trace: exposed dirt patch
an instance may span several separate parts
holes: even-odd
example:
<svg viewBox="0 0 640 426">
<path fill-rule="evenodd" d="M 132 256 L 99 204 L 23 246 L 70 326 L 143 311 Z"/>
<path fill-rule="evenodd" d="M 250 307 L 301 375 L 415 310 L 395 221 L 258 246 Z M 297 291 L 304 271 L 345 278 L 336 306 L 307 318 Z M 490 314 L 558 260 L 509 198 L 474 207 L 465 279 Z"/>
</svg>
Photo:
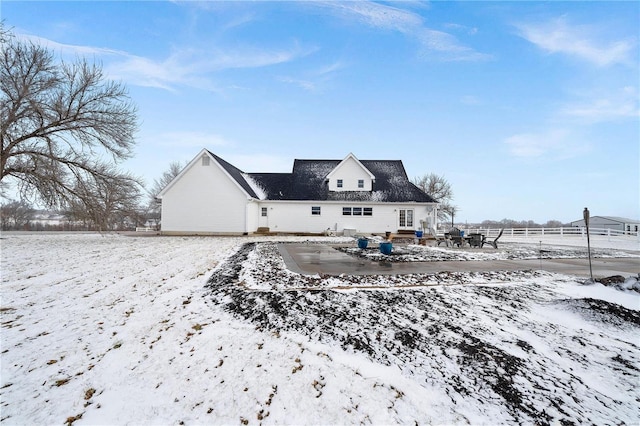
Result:
<svg viewBox="0 0 640 426">
<path fill-rule="evenodd" d="M 638 378 L 638 346 L 630 343 L 621 344 L 622 355 L 604 366 L 591 360 L 594 353 L 611 353 L 598 343 L 602 336 L 576 334 L 548 321 L 533 321 L 529 318 L 543 308 L 586 315 L 603 329 L 640 329 L 640 313 L 615 304 L 593 299 L 563 299 L 550 288 L 537 285 L 535 278 L 548 275 L 533 272 L 461 273 L 403 276 L 401 281 L 438 282 L 439 286 L 399 290 L 389 289 L 348 292 L 327 290 L 331 286 L 348 287 L 390 279 L 376 276 L 311 277 L 285 272 L 282 261 L 273 257 L 269 264 L 254 265 L 257 271 L 245 271 L 242 267 L 253 268 L 247 260 L 260 246 L 252 243 L 245 245 L 212 275 L 207 284 L 213 301 L 235 315 L 253 323 L 257 328 L 271 333 L 292 332 L 329 344 L 336 343 L 346 350 L 361 353 L 382 365 L 395 365 L 408 375 L 420 375 L 427 384 L 433 381 L 446 384 L 447 393 L 454 403 L 481 404 L 499 399 L 513 421 L 540 424 L 571 424 L 591 421 L 582 407 L 607 398 L 584 382 L 574 373 L 573 368 L 597 368 L 617 372 L 631 381 Z M 540 349 L 540 337 L 529 340 L 523 336 L 552 336 L 552 346 Z M 261 290 L 248 290 L 241 278 L 250 276 Z M 622 404 L 621 400 L 608 400 L 612 406 Z M 570 367 L 555 358 L 573 361 Z M 562 342 L 573 342 L 572 347 L 562 347 Z"/>
</svg>

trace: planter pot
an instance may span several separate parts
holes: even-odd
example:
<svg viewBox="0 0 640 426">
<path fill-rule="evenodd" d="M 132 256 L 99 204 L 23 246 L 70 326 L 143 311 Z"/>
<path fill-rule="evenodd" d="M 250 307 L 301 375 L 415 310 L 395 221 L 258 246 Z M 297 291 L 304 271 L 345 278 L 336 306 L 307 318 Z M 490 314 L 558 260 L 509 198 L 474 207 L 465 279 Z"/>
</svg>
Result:
<svg viewBox="0 0 640 426">
<path fill-rule="evenodd" d="M 422 238 L 423 236 L 423 231 L 415 231 L 415 234 L 417 238 Z"/>
<path fill-rule="evenodd" d="M 361 238 L 357 240 L 358 246 L 361 249 L 366 249 L 368 245 L 368 239 L 364 238 Z"/>
<path fill-rule="evenodd" d="M 382 254 L 389 255 L 392 253 L 392 242 L 381 242 L 379 246 L 380 251 Z"/>
</svg>

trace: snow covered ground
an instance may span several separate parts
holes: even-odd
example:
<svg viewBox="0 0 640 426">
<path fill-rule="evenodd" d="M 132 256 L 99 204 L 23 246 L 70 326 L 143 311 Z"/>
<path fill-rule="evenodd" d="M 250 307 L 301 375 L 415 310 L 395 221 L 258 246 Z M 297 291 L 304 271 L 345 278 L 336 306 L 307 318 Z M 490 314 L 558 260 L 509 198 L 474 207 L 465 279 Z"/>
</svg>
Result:
<svg viewBox="0 0 640 426">
<path fill-rule="evenodd" d="M 640 342 L 640 294 L 630 289 L 638 282 L 632 277 L 619 289 L 599 285 L 583 286 L 574 277 L 536 271 L 439 274 L 425 282 L 421 276 L 385 277 L 304 277 L 286 270 L 271 240 L 347 242 L 352 239 L 285 237 L 281 238 L 145 237 L 81 234 L 3 234 L 1 241 L 1 321 L 0 419 L 3 424 L 297 424 L 391 423 L 484 424 L 639 424 Z M 363 279 L 380 288 L 373 290 L 357 289 Z M 562 254 L 576 249 L 553 246 Z M 526 245 L 516 244 L 511 251 L 526 250 Z"/>
</svg>

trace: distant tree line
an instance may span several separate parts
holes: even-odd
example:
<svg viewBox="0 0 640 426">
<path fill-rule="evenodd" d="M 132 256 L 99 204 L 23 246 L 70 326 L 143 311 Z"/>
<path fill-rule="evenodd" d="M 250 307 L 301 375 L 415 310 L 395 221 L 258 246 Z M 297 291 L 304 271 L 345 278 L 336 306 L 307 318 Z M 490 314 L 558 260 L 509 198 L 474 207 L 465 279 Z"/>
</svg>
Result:
<svg viewBox="0 0 640 426">
<path fill-rule="evenodd" d="M 38 210 L 24 200 L 17 201 L 10 200 L 0 204 L 0 223 L 2 231 L 114 231 L 133 230 L 138 226 L 145 226 L 148 222 L 148 214 L 145 207 L 141 207 L 137 210 L 111 214 L 108 223 L 97 223 L 90 213 L 81 208 L 77 210 L 72 209 L 60 210 Z"/>
<path fill-rule="evenodd" d="M 491 228 L 552 228 L 567 227 L 571 225 L 568 223 L 564 223 L 560 221 L 556 220 L 550 220 L 543 224 L 539 224 L 531 220 L 524 220 L 520 221 L 511 219 L 503 219 L 499 221 L 491 220 L 485 220 L 481 222 L 478 226 L 482 227 Z"/>
</svg>

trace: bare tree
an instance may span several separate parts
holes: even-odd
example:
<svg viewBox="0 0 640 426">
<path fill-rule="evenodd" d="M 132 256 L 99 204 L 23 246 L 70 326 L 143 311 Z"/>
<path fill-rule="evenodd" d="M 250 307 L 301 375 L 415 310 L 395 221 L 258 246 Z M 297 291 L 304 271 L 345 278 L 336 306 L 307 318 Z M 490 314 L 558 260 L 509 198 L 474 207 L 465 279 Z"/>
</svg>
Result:
<svg viewBox="0 0 640 426">
<path fill-rule="evenodd" d="M 72 63 L 56 62 L 52 53 L 44 47 L 32 43 L 19 41 L 1 26 L 3 41 L 0 49 L 0 124 L 2 148 L 0 159 L 1 168 L 0 185 L 15 184 L 22 198 L 44 203 L 47 207 L 62 207 L 79 201 L 87 205 L 97 202 L 87 197 L 99 196 L 101 191 L 84 191 L 85 187 L 113 185 L 113 189 L 124 188 L 130 189 L 128 185 L 138 183 L 133 177 L 119 172 L 115 165 L 132 156 L 135 144 L 134 135 L 137 128 L 136 109 L 123 85 L 105 79 L 101 66 L 79 59 Z"/>
<path fill-rule="evenodd" d="M 148 219 L 158 225 L 159 225 L 161 217 L 161 200 L 157 197 L 162 190 L 179 174 L 186 165 L 179 161 L 174 161 L 169 164 L 169 168 L 158 178 L 154 180 L 152 187 L 147 191 L 148 197 Z"/>
<path fill-rule="evenodd" d="M 100 231 L 131 228 L 139 224 L 141 215 L 139 210 L 140 186 L 137 180 L 129 175 L 111 170 L 103 171 L 102 175 L 112 177 L 80 181 L 73 190 L 77 196 L 69 198 L 67 214 L 74 219 L 96 227 Z"/>
<path fill-rule="evenodd" d="M 0 215 L 2 230 L 21 229 L 27 225 L 32 218 L 34 211 L 31 205 L 23 201 L 10 201 L 0 205 Z"/>
<path fill-rule="evenodd" d="M 444 177 L 433 173 L 431 173 L 423 176 L 414 178 L 413 183 L 440 204 L 438 212 L 438 219 L 444 221 L 451 217 L 452 225 L 454 216 L 457 211 L 457 207 L 451 204 L 453 199 L 453 192 L 450 184 Z"/>
</svg>

